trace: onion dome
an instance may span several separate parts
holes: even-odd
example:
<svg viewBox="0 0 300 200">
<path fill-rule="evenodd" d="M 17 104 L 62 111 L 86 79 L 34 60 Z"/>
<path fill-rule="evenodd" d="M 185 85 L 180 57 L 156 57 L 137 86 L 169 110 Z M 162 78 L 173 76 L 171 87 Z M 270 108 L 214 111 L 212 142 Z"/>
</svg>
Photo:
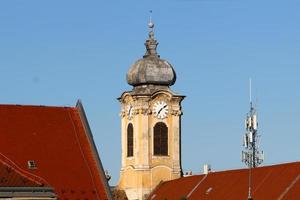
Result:
<svg viewBox="0 0 300 200">
<path fill-rule="evenodd" d="M 146 52 L 142 59 L 140 59 L 133 64 L 130 68 L 127 74 L 127 80 L 128 84 L 134 86 L 149 85 L 153 85 L 170 86 L 174 84 L 176 80 L 176 74 L 172 66 L 168 61 L 161 59 L 156 50 L 158 43 L 154 38 L 154 34 L 153 30 L 154 24 L 150 21 L 148 25 L 150 30 L 149 34 L 149 38 L 146 40 L 145 44 L 146 48 Z"/>
</svg>

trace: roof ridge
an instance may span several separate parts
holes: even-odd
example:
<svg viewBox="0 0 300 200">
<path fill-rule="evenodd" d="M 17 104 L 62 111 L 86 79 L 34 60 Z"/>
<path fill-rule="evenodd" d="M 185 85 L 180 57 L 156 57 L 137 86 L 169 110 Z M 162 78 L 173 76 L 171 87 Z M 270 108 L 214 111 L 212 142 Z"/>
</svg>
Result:
<svg viewBox="0 0 300 200">
<path fill-rule="evenodd" d="M 300 173 L 290 184 L 278 198 L 278 200 L 282 200 L 290 190 L 300 179 Z"/>
<path fill-rule="evenodd" d="M 276 164 L 272 164 L 263 166 L 261 166 L 254 168 L 254 170 L 257 169 L 268 168 L 272 167 L 276 167 L 288 165 L 299 164 L 300 166 L 300 161 L 297 161 L 293 162 L 289 162 Z M 249 170 L 249 168 L 239 168 L 235 169 L 232 169 L 219 171 L 213 172 L 211 173 L 222 173 L 227 172 L 238 171 Z"/>
<path fill-rule="evenodd" d="M 45 184 L 50 186 L 47 181 L 40 177 L 34 174 L 28 172 L 24 170 L 15 163 L 12 160 L 5 156 L 1 153 L 0 154 L 0 163 L 15 171 L 18 174 L 23 177 L 24 177 L 29 180 L 41 186 L 45 185 Z"/>
<path fill-rule="evenodd" d="M 278 167 L 282 166 L 298 164 L 300 165 L 300 161 L 295 161 L 293 162 L 289 162 L 276 164 L 272 164 L 264 166 L 257 167 L 253 170 L 258 169 L 274 167 Z M 218 171 L 213 171 L 208 174 L 211 174 L 222 173 L 227 172 L 231 172 L 240 171 L 249 170 L 249 168 L 239 168 L 235 169 L 231 169 Z M 205 174 L 201 173 L 203 174 L 195 174 L 190 176 L 182 177 L 183 178 L 189 178 L 199 176 L 205 176 Z M 170 180 L 168 181 L 163 181 L 166 182 L 170 182 L 174 180 Z"/>
<path fill-rule="evenodd" d="M 187 195 L 186 197 L 187 199 L 190 198 L 190 197 L 193 193 L 200 185 L 204 180 L 205 182 L 206 177 L 207 179 L 208 174 L 205 174 L 204 178 L 203 176 L 202 178 L 194 187 Z"/>
</svg>

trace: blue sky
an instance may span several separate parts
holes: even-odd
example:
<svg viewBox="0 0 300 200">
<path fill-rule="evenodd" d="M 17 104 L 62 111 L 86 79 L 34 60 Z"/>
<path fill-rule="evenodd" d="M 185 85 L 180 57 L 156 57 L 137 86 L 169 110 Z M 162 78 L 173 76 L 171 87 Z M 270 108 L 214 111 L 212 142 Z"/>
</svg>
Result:
<svg viewBox="0 0 300 200">
<path fill-rule="evenodd" d="M 259 132 L 262 136 L 261 146 L 266 155 L 265 165 L 286 162 L 299 161 L 300 119 L 300 55 L 300 5 L 299 1 L 259 1 L 223 0 L 105 1 L 12 0 L 0 2 L 0 104 L 25 104 L 75 106 L 76 100 L 82 98 L 104 167 L 113 175 L 111 184 L 116 184 L 119 174 L 121 153 L 120 144 L 120 131 L 119 104 L 116 99 L 122 92 L 131 88 L 126 82 L 126 73 L 132 63 L 143 56 L 145 51 L 144 42 L 147 37 L 147 25 L 149 10 L 153 10 L 153 19 L 155 23 L 155 37 L 159 42 L 158 51 L 162 58 L 167 59 L 175 68 L 178 78 L 176 84 L 172 87 L 174 91 L 187 96 L 183 103 L 184 114 L 182 120 L 182 151 L 183 169 L 200 173 L 204 163 L 211 163 L 213 170 L 223 170 L 244 167 L 240 160 L 242 137 L 244 133 L 243 121 L 249 109 L 248 80 L 252 76 L 253 86 L 253 98 L 258 108 L 259 120 Z"/>
</svg>

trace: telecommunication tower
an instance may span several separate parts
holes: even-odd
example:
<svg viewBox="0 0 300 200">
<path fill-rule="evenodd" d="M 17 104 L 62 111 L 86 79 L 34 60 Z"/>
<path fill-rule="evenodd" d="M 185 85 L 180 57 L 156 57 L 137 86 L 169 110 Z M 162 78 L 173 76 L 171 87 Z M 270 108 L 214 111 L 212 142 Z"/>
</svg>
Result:
<svg viewBox="0 0 300 200">
<path fill-rule="evenodd" d="M 259 166 L 263 162 L 264 158 L 264 152 L 259 150 L 259 143 L 260 135 L 258 135 L 258 127 L 257 112 L 252 102 L 252 93 L 251 95 L 252 90 L 251 85 L 252 87 L 251 80 L 250 78 L 250 110 L 247 114 L 245 122 L 245 126 L 246 132 L 243 138 L 243 145 L 244 149 L 242 152 L 242 162 L 244 162 L 249 168 L 249 189 L 248 200 L 253 200 L 251 193 L 251 178 L 252 180 L 251 172 L 252 168 L 255 168 Z"/>
</svg>

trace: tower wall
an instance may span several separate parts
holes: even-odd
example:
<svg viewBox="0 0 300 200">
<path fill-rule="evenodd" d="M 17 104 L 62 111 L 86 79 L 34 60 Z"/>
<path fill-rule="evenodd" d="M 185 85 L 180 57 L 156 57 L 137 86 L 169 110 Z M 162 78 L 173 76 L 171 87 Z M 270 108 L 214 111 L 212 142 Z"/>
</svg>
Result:
<svg viewBox="0 0 300 200">
<path fill-rule="evenodd" d="M 161 181 L 165 181 L 175 179 L 181 177 L 181 167 L 180 136 L 181 126 L 180 128 L 181 112 L 181 102 L 184 97 L 182 96 L 175 95 L 169 90 L 160 90 L 150 95 L 133 95 L 129 92 L 123 94 L 120 98 L 121 105 L 122 149 L 122 164 L 120 173 L 119 188 L 124 190 L 130 200 L 137 199 L 144 199 Z M 162 122 L 168 127 L 168 155 L 154 155 L 154 127 L 157 122 Z M 127 127 L 130 122 L 133 125 L 134 145 L 132 158 L 127 156 Z M 169 111 L 164 118 L 160 119 L 155 112 L 155 102 L 165 102 Z M 131 114 L 128 112 L 132 106 Z"/>
</svg>

